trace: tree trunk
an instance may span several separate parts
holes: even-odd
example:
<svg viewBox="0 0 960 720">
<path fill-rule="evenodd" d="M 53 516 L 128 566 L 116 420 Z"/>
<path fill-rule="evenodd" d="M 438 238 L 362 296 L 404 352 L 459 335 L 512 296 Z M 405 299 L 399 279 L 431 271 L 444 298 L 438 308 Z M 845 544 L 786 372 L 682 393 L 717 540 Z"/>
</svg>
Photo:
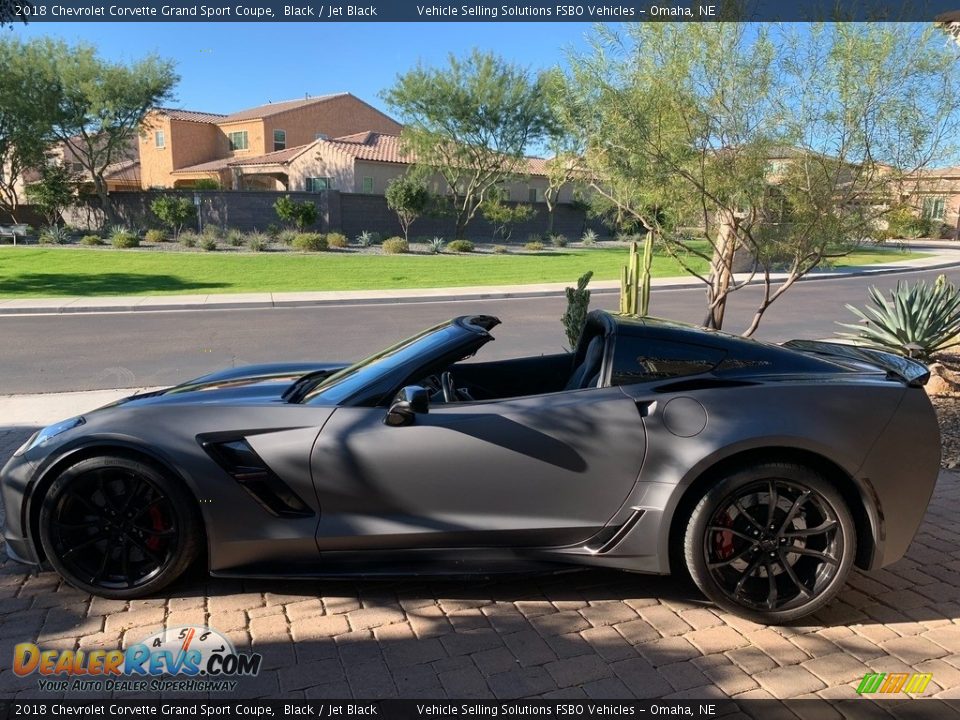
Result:
<svg viewBox="0 0 960 720">
<path fill-rule="evenodd" d="M 554 231 L 555 217 L 555 205 L 551 204 L 548 204 L 547 232 L 547 236 L 552 236 Z"/>
<path fill-rule="evenodd" d="M 94 175 L 94 185 L 106 223 L 113 224 L 116 222 L 116 216 L 114 212 L 110 201 L 106 182 L 98 175 Z"/>
<path fill-rule="evenodd" d="M 726 210 L 720 212 L 718 233 L 710 270 L 711 283 L 708 289 L 708 299 L 709 307 L 703 326 L 712 329 L 722 330 L 727 298 L 733 279 L 733 262 L 738 242 L 737 219 L 732 212 Z"/>
</svg>

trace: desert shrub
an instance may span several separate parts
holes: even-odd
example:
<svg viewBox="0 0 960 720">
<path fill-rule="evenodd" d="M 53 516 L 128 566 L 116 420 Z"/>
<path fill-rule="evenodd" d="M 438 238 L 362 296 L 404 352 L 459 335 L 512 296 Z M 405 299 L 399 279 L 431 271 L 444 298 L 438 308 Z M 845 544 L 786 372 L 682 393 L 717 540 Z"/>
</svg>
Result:
<svg viewBox="0 0 960 720">
<path fill-rule="evenodd" d="M 166 233 L 160 229 L 149 229 L 145 232 L 144 237 L 145 241 L 153 243 L 165 242 L 167 239 Z"/>
<path fill-rule="evenodd" d="M 335 248 L 339 249 L 346 248 L 349 243 L 348 239 L 344 234 L 337 232 L 333 232 L 326 235 L 328 248 Z"/>
<path fill-rule="evenodd" d="M 551 236 L 551 244 L 555 247 L 560 247 L 558 248 L 566 247 L 568 243 L 566 236 L 562 234 L 555 234 Z"/>
<path fill-rule="evenodd" d="M 246 237 L 247 246 L 251 251 L 258 252 L 262 252 L 267 249 L 269 242 L 269 236 L 264 233 L 254 232 Z"/>
<path fill-rule="evenodd" d="M 207 236 L 209 237 L 203 237 L 199 244 L 201 249 L 207 252 L 211 252 L 216 250 L 218 246 L 215 238 Z"/>
<path fill-rule="evenodd" d="M 538 240 L 530 241 L 524 244 L 524 249 L 528 251 L 537 252 L 541 252 L 544 248 L 544 244 Z"/>
<path fill-rule="evenodd" d="M 244 245 L 245 239 L 244 235 L 239 229 L 232 229 L 227 232 L 226 237 L 228 243 L 234 247 L 240 247 Z"/>
<path fill-rule="evenodd" d="M 281 228 L 277 224 L 271 223 L 266 228 L 265 232 L 267 236 L 274 239 L 278 238 L 281 232 Z"/>
<path fill-rule="evenodd" d="M 592 229 L 588 229 L 584 231 L 581 237 L 581 243 L 588 246 L 593 245 L 597 242 L 598 234 Z"/>
<path fill-rule="evenodd" d="M 441 237 L 435 237 L 427 241 L 427 245 L 429 252 L 434 254 L 438 254 L 442 252 L 444 248 L 445 244 L 445 240 Z"/>
<path fill-rule="evenodd" d="M 292 241 L 292 246 L 296 249 L 306 252 L 317 252 L 326 250 L 328 246 L 326 237 L 318 233 L 300 233 L 295 235 Z"/>
<path fill-rule="evenodd" d="M 297 231 L 291 230 L 282 230 L 277 235 L 276 239 L 286 245 L 292 246 L 295 239 L 298 235 Z"/>
<path fill-rule="evenodd" d="M 172 230 L 175 238 L 179 236 L 185 224 L 195 218 L 197 213 L 196 207 L 189 198 L 170 195 L 162 195 L 151 202 L 151 210 L 158 219 Z"/>
<path fill-rule="evenodd" d="M 840 323 L 855 332 L 838 334 L 857 343 L 928 362 L 933 354 L 955 344 L 960 333 L 960 291 L 941 274 L 933 285 L 921 280 L 915 283 L 899 281 L 887 300 L 879 289 L 872 287 L 868 290 L 874 306 L 863 311 L 849 304 L 845 306 L 861 320 L 857 324 Z"/>
<path fill-rule="evenodd" d="M 65 228 L 57 225 L 51 225 L 43 230 L 39 237 L 40 244 L 66 244 L 69 240 L 69 234 Z"/>
<path fill-rule="evenodd" d="M 386 239 L 383 243 L 382 246 L 384 253 L 391 254 L 398 254 L 407 253 L 409 250 L 409 243 L 404 238 L 397 236 Z"/>
<path fill-rule="evenodd" d="M 507 254 L 509 251 L 506 245 L 494 245 L 492 249 L 494 254 Z"/>
<path fill-rule="evenodd" d="M 134 248 L 139 246 L 139 238 L 132 231 L 125 227 L 117 225 L 113 227 L 110 232 L 110 241 L 113 246 L 117 248 Z"/>
<path fill-rule="evenodd" d="M 97 235 L 91 235 L 85 235 L 80 239 L 80 243 L 85 246 L 97 246 L 104 245 L 104 241 Z"/>
<path fill-rule="evenodd" d="M 315 203 L 309 200 L 298 202 L 293 200 L 287 195 L 277 200 L 274 205 L 275 212 L 280 220 L 292 224 L 300 231 L 316 222 L 318 213 Z"/>
<path fill-rule="evenodd" d="M 193 248 L 197 246 L 200 239 L 200 237 L 197 233 L 190 231 L 192 232 L 185 232 L 180 234 L 178 241 L 180 245 L 186 248 Z"/>
<path fill-rule="evenodd" d="M 213 224 L 208 224 L 204 226 L 202 234 L 206 238 L 211 238 L 215 240 L 220 239 L 224 237 L 224 231 L 220 226 Z"/>
<path fill-rule="evenodd" d="M 356 241 L 360 247 L 369 247 L 376 244 L 380 241 L 380 237 L 379 233 L 368 231 L 363 231 L 357 236 Z"/>
<path fill-rule="evenodd" d="M 474 245 L 471 241 L 463 239 L 457 239 L 448 243 L 446 247 L 449 251 L 457 253 L 469 253 L 474 251 Z"/>
</svg>

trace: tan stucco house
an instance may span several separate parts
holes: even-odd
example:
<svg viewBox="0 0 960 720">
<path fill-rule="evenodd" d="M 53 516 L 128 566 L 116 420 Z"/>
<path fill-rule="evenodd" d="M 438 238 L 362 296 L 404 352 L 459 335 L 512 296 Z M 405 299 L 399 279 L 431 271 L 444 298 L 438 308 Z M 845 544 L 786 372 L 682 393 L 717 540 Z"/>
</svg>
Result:
<svg viewBox="0 0 960 720">
<path fill-rule="evenodd" d="M 249 178 L 238 181 L 245 173 L 235 173 L 234 167 L 271 165 L 322 138 L 338 137 L 363 131 L 399 133 L 402 125 L 348 92 L 266 104 L 227 115 L 176 109 L 159 108 L 149 113 L 143 125 L 139 143 L 141 185 L 143 189 L 192 187 L 201 180 L 217 182 L 224 189 L 285 189 L 285 182 L 267 172 L 250 173 Z"/>
</svg>

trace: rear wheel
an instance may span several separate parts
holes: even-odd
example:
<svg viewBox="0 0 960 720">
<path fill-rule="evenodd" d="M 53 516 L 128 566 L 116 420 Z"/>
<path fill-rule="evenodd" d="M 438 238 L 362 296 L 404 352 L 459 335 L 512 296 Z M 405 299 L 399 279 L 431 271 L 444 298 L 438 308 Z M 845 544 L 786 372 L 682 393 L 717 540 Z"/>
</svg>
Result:
<svg viewBox="0 0 960 720">
<path fill-rule="evenodd" d="M 840 493 L 820 474 L 804 466 L 782 463 L 764 463 L 730 474 L 714 485 L 693 509 L 686 531 L 684 547 L 687 566 L 697 586 L 721 608 L 766 625 L 794 621 L 819 610 L 843 587 L 850 572 L 856 552 L 856 536 L 853 518 Z"/>
<path fill-rule="evenodd" d="M 101 456 L 81 461 L 62 472 L 50 487 L 44 498 L 39 517 L 40 540 L 47 559 L 66 580 L 76 587 L 96 595 L 113 598 L 132 598 L 147 595 L 164 587 L 181 575 L 198 553 L 200 533 L 200 520 L 193 500 L 183 486 L 152 465 L 119 456 Z"/>
</svg>

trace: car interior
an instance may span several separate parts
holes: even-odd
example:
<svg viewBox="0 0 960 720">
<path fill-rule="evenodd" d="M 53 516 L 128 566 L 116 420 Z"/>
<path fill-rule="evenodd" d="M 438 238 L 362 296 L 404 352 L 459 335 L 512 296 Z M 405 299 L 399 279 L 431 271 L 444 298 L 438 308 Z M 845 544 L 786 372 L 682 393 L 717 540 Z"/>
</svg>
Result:
<svg viewBox="0 0 960 720">
<path fill-rule="evenodd" d="M 494 400 L 597 387 L 600 382 L 605 346 L 605 339 L 602 327 L 586 327 L 574 352 L 517 358 L 486 362 L 456 362 L 443 371 L 430 374 L 416 383 L 428 389 L 432 403 L 464 402 Z"/>
</svg>

